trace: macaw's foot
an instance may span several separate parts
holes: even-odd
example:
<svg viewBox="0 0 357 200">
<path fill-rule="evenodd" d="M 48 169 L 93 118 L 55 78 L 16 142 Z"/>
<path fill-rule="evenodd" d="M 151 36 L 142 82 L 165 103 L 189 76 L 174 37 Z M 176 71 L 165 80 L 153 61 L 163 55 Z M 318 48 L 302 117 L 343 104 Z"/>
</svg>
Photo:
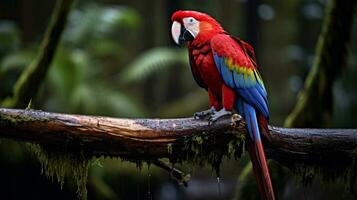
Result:
<svg viewBox="0 0 357 200">
<path fill-rule="evenodd" d="M 194 119 L 203 119 L 210 116 L 215 113 L 217 112 L 214 107 L 211 107 L 210 109 L 199 112 L 196 112 L 194 115 Z"/>
<path fill-rule="evenodd" d="M 230 111 L 228 111 L 223 108 L 222 109 L 210 116 L 209 120 L 209 124 L 212 124 L 221 118 L 228 115 L 232 115 L 232 112 Z"/>
</svg>

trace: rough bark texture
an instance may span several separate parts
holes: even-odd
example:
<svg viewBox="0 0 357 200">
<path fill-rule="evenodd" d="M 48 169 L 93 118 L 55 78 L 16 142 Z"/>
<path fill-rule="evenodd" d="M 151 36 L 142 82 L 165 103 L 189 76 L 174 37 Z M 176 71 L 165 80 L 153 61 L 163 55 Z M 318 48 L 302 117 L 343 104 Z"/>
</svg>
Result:
<svg viewBox="0 0 357 200">
<path fill-rule="evenodd" d="M 219 121 L 213 125 L 209 126 L 206 120 L 196 120 L 191 118 L 173 119 L 126 119 L 92 116 L 61 114 L 30 110 L 0 109 L 0 137 L 32 142 L 75 151 L 79 149 L 92 155 L 99 155 L 120 156 L 125 158 L 142 159 L 151 159 L 165 157 L 176 160 L 188 160 L 193 151 L 202 151 L 202 154 L 195 156 L 207 155 L 213 152 L 224 154 L 230 151 L 230 142 L 245 135 L 246 131 L 245 124 L 238 115 Z M 357 145 L 357 130 L 353 129 L 290 129 L 274 127 L 270 127 L 270 138 L 264 138 L 267 156 L 287 166 L 306 164 L 316 165 L 329 163 L 328 167 L 336 164 L 350 162 L 356 153 Z M 197 149 L 192 149 L 192 140 L 196 145 L 203 145 Z"/>
<path fill-rule="evenodd" d="M 216 123 L 213 128 L 208 125 L 207 121 L 201 120 L 193 120 L 192 118 L 180 119 L 124 119 L 104 117 L 51 113 L 31 110 L 0 109 L 0 137 L 12 138 L 52 146 L 60 146 L 64 145 L 68 148 L 77 148 L 79 147 L 96 155 L 103 155 L 137 157 L 168 157 L 170 154 L 168 145 L 178 145 L 183 147 L 183 140 L 188 137 L 191 137 L 197 134 L 208 135 L 219 133 L 222 138 L 232 138 L 236 135 L 229 131 L 231 122 L 229 120 Z M 244 133 L 243 126 L 236 128 Z M 172 154 L 178 154 L 183 152 L 172 152 Z"/>
<path fill-rule="evenodd" d="M 23 71 L 14 88 L 14 97 L 5 99 L 2 105 L 6 107 L 17 108 L 25 108 L 29 103 L 31 99 L 35 97 L 39 88 L 45 77 L 54 56 L 62 34 L 66 24 L 68 15 L 72 4 L 73 0 L 58 0 L 55 9 L 50 21 L 43 39 L 41 45 L 38 55 L 27 68 Z"/>
<path fill-rule="evenodd" d="M 316 47 L 316 56 L 311 69 L 306 79 L 304 87 L 299 95 L 298 101 L 294 109 L 285 121 L 285 127 L 328 127 L 332 117 L 333 96 L 332 94 L 333 84 L 345 67 L 348 53 L 347 48 L 350 42 L 356 4 L 356 0 L 346 0 L 342 1 L 338 0 L 334 0 L 327 6 L 323 26 Z"/>
</svg>

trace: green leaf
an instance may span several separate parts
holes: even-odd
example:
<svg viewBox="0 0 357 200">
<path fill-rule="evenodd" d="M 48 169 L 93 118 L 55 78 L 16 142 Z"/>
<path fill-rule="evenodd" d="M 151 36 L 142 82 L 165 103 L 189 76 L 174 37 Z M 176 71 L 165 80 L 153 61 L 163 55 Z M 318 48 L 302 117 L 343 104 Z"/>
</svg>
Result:
<svg viewBox="0 0 357 200">
<path fill-rule="evenodd" d="M 36 54 L 36 50 L 35 52 L 34 49 L 25 49 L 23 50 L 14 52 L 4 57 L 1 63 L 0 70 L 2 73 L 6 72 L 10 70 L 16 69 L 16 70 L 20 69 L 21 70 L 31 63 Z"/>
<path fill-rule="evenodd" d="M 188 61 L 187 54 L 185 50 L 167 47 L 156 47 L 142 53 L 140 56 L 131 63 L 126 68 L 120 75 L 120 80 L 126 83 L 135 82 L 140 81 L 159 71 L 164 70 L 172 66 L 179 65 L 187 65 Z"/>
</svg>

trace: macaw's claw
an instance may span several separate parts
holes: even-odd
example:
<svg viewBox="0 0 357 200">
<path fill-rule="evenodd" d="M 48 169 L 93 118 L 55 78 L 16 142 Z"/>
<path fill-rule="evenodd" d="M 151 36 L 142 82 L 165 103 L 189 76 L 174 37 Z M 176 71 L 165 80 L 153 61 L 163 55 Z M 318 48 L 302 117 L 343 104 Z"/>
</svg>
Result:
<svg viewBox="0 0 357 200">
<path fill-rule="evenodd" d="M 232 115 L 232 112 L 230 111 L 228 111 L 223 108 L 222 109 L 217 112 L 216 112 L 209 117 L 209 125 L 213 124 L 215 122 L 221 118 L 228 115 Z"/>
<path fill-rule="evenodd" d="M 196 112 L 194 115 L 194 119 L 203 119 L 210 116 L 215 113 L 217 112 L 214 107 L 211 107 L 210 109 L 199 112 Z"/>
</svg>

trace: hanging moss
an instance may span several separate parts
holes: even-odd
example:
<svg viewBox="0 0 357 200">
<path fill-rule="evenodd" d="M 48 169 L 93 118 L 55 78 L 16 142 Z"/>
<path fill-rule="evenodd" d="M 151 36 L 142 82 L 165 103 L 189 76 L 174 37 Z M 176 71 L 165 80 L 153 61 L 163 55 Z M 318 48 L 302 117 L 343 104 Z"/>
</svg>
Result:
<svg viewBox="0 0 357 200">
<path fill-rule="evenodd" d="M 195 135 L 185 138 L 177 142 L 184 144 L 182 149 L 178 149 L 177 145 L 171 144 L 169 148 L 171 152 L 177 152 L 170 156 L 170 162 L 179 163 L 184 162 L 200 166 L 209 165 L 216 171 L 217 176 L 219 177 L 220 165 L 224 157 L 228 158 L 233 157 L 236 159 L 240 158 L 241 154 L 242 154 L 244 142 L 240 134 L 230 136 L 226 135 L 219 137 L 213 137 L 209 135 L 204 133 Z M 218 143 L 221 146 L 217 147 Z"/>
<path fill-rule="evenodd" d="M 77 192 L 78 198 L 83 200 L 87 199 L 87 191 L 86 187 L 88 175 L 88 171 L 91 161 L 92 160 L 90 156 L 86 156 L 83 151 L 79 153 L 67 152 L 59 149 L 53 150 L 47 147 L 45 148 L 40 145 L 28 144 L 28 147 L 33 154 L 38 158 L 40 163 L 42 167 L 42 173 L 53 182 L 56 180 L 60 184 L 62 189 L 66 177 L 73 177 L 74 180 L 77 187 Z"/>
<path fill-rule="evenodd" d="M 167 145 L 167 150 L 169 154 L 172 154 L 172 144 L 171 143 Z"/>
<path fill-rule="evenodd" d="M 336 182 L 340 182 L 344 184 L 346 189 L 353 195 L 357 197 L 357 148 L 356 153 L 352 156 L 350 160 L 344 162 L 336 159 L 336 162 L 332 163 L 319 163 L 317 160 L 316 163 L 310 164 L 312 163 L 304 164 L 303 163 L 290 166 L 288 167 L 293 173 L 296 177 L 298 181 L 302 183 L 302 185 L 306 186 L 310 186 L 316 178 L 321 178 L 324 184 Z"/>
<path fill-rule="evenodd" d="M 353 157 L 351 166 L 348 169 L 348 170 L 345 175 L 344 180 L 348 185 L 348 188 L 351 193 L 355 196 L 357 196 L 357 148 L 354 153 L 354 157 Z"/>
</svg>

